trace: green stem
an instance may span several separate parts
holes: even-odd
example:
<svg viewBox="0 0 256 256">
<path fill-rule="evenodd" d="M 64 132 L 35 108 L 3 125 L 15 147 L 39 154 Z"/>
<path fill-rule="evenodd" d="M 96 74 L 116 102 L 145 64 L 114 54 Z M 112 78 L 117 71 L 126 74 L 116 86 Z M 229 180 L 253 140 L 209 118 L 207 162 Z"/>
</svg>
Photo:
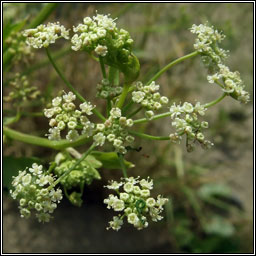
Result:
<svg viewBox="0 0 256 256">
<path fill-rule="evenodd" d="M 100 65 L 102 73 L 104 79 L 106 79 L 107 75 L 106 74 L 105 66 L 103 60 L 103 59 L 100 55 L 99 57 Z"/>
<path fill-rule="evenodd" d="M 109 78 L 110 84 L 112 84 L 116 86 L 120 85 L 119 84 L 119 70 L 111 66 L 109 66 Z"/>
<path fill-rule="evenodd" d="M 143 133 L 138 132 L 134 131 L 128 131 L 130 135 L 131 134 L 145 139 L 154 140 L 170 140 L 170 137 L 168 136 L 154 136 Z"/>
<path fill-rule="evenodd" d="M 90 148 L 84 153 L 80 159 L 75 162 L 71 168 L 70 168 L 62 175 L 50 186 L 49 185 L 48 190 L 50 190 L 58 184 L 61 180 L 62 179 L 66 176 L 73 170 L 77 167 L 76 166 L 80 164 L 91 152 L 95 147 L 95 144 L 92 144 Z"/>
<path fill-rule="evenodd" d="M 156 115 L 149 120 L 150 119 L 145 118 L 134 120 L 134 124 L 136 124 L 148 122 L 154 120 L 156 120 L 162 118 L 167 117 L 171 115 L 171 112 L 167 112 L 160 114 Z"/>
<path fill-rule="evenodd" d="M 123 111 L 122 111 L 124 115 L 125 115 L 130 108 L 134 103 L 131 99 L 123 108 Z"/>
<path fill-rule="evenodd" d="M 109 114 L 112 107 L 111 100 L 112 99 L 107 98 L 107 117 L 109 117 Z"/>
<path fill-rule="evenodd" d="M 48 65 L 49 64 L 49 60 L 47 57 L 46 59 L 38 63 L 33 66 L 30 67 L 24 71 L 20 73 L 20 76 L 27 75 L 35 71 Z M 66 49 L 61 50 L 55 54 L 54 53 L 53 57 L 55 60 L 61 58 L 66 55 L 66 54 L 70 52 L 70 49 L 64 48 Z M 15 79 L 15 77 L 13 77 L 4 82 L 4 85 L 8 84 L 11 81 Z"/>
<path fill-rule="evenodd" d="M 226 87 L 218 81 L 216 79 L 215 83 L 217 84 L 222 88 Z"/>
<path fill-rule="evenodd" d="M 130 114 L 126 117 L 129 118 L 130 118 L 139 112 L 143 107 L 141 106 L 138 108 Z"/>
<path fill-rule="evenodd" d="M 67 140 L 53 141 L 51 141 L 45 138 L 43 138 L 36 136 L 30 135 L 16 131 L 5 126 L 3 126 L 3 134 L 12 139 L 20 141 L 26 143 L 43 147 L 51 148 L 57 150 L 66 149 L 64 148 L 70 147 L 74 147 L 82 145 L 90 141 L 90 138 L 88 138 L 84 135 L 80 136 L 76 141 L 71 142 Z"/>
<path fill-rule="evenodd" d="M 203 107 L 208 108 L 215 105 L 225 98 L 227 95 L 226 93 L 223 93 L 223 95 L 215 100 L 206 104 L 203 105 L 205 106 Z"/>
<path fill-rule="evenodd" d="M 87 102 L 80 93 L 76 91 L 76 90 L 65 77 L 54 61 L 47 47 L 46 49 L 45 47 L 47 55 L 49 59 L 55 70 L 60 77 L 71 91 L 83 102 Z M 104 121 L 106 120 L 104 116 L 95 108 L 91 111 L 96 115 L 100 118 L 100 119 Z"/>
<path fill-rule="evenodd" d="M 119 100 L 117 104 L 117 106 L 120 110 L 121 109 L 124 103 L 129 90 L 130 85 L 126 84 L 124 84 L 123 90 L 121 95 L 119 96 Z"/>
<path fill-rule="evenodd" d="M 174 151 L 175 157 L 175 162 L 177 174 L 177 176 L 180 180 L 181 179 L 184 177 L 184 168 L 182 158 L 182 151 L 180 147 L 176 146 Z"/>
<path fill-rule="evenodd" d="M 181 57 L 173 61 L 168 64 L 163 68 L 148 81 L 147 84 L 149 84 L 153 81 L 157 80 L 162 74 L 170 68 L 179 63 L 190 58 L 197 56 L 199 53 L 196 51 L 195 51 L 191 53 Z"/>
<path fill-rule="evenodd" d="M 119 163 L 120 163 L 122 169 L 123 175 L 126 179 L 128 176 L 127 177 L 127 172 L 126 167 L 124 162 L 124 158 L 122 154 L 118 154 Z"/>
</svg>

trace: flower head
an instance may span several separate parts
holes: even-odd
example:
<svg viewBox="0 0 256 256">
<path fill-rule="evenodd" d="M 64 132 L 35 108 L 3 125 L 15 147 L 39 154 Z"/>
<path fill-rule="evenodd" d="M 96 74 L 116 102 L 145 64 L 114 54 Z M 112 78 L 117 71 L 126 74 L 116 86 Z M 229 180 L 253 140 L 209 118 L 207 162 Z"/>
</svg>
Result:
<svg viewBox="0 0 256 256">
<path fill-rule="evenodd" d="M 64 133 L 67 129 L 66 138 L 67 140 L 72 141 L 76 140 L 79 136 L 78 127 L 83 127 L 82 134 L 86 134 L 88 138 L 93 135 L 94 129 L 94 124 L 89 121 L 86 115 L 91 115 L 94 107 L 90 102 L 85 102 L 79 105 L 81 110 L 76 109 L 74 102 L 76 100 L 76 96 L 73 92 L 69 92 L 57 97 L 52 100 L 52 105 L 50 108 L 44 109 L 44 115 L 48 118 L 50 118 L 49 124 L 51 127 L 47 135 L 49 140 L 61 140 L 61 133 Z"/>
<path fill-rule="evenodd" d="M 38 48 L 47 47 L 51 44 L 55 43 L 56 39 L 62 38 L 69 39 L 69 30 L 66 30 L 66 28 L 58 22 L 56 23 L 49 23 L 46 25 L 41 24 L 37 27 L 32 29 L 28 29 L 23 32 L 23 36 L 26 37 L 26 43 L 30 46 L 34 48 Z"/>
<path fill-rule="evenodd" d="M 205 140 L 204 136 L 202 132 L 203 129 L 208 128 L 208 123 L 204 121 L 200 122 L 198 119 L 198 115 L 202 116 L 205 114 L 206 108 L 198 102 L 194 106 L 190 103 L 186 102 L 182 106 L 174 104 L 170 108 L 171 117 L 174 121 L 172 122 L 172 126 L 174 126 L 177 132 L 170 134 L 170 140 L 175 143 L 180 143 L 183 134 L 187 137 L 186 141 L 187 151 L 191 152 L 194 148 L 193 144 L 197 142 L 204 148 L 210 148 L 208 147 L 214 144 L 210 143 L 209 145 L 209 141 Z M 207 147 L 204 145 L 208 145 Z"/>
<path fill-rule="evenodd" d="M 42 170 L 42 165 L 34 163 L 31 168 L 26 169 L 18 174 L 16 177 L 13 177 L 12 185 L 15 189 L 10 191 L 10 193 L 13 199 L 19 200 L 19 207 L 22 218 L 29 218 L 34 210 L 36 216 L 40 222 L 48 222 L 52 218 L 50 214 L 56 209 L 57 205 L 56 203 L 59 203 L 63 197 L 61 189 L 55 189 L 54 186 L 50 189 L 49 188 L 53 185 L 56 178 L 55 176 L 44 174 Z"/>
<path fill-rule="evenodd" d="M 123 222 L 124 218 L 126 218 L 128 223 L 132 224 L 136 229 L 140 230 L 148 226 L 148 218 L 151 218 L 154 222 L 162 219 L 161 213 L 163 210 L 163 206 L 169 199 L 164 198 L 159 195 L 156 199 L 150 196 L 150 192 L 153 188 L 153 180 L 148 179 L 150 178 L 140 180 L 140 177 L 134 178 L 133 176 L 128 178 L 124 178 L 121 182 L 111 181 L 109 185 L 105 186 L 118 192 L 118 196 L 110 194 L 108 198 L 104 200 L 104 203 L 107 204 L 107 208 L 121 213 L 119 215 L 114 217 L 113 221 L 109 222 L 110 225 L 107 229 L 119 230 Z M 123 190 L 125 192 L 120 192 Z"/>
</svg>

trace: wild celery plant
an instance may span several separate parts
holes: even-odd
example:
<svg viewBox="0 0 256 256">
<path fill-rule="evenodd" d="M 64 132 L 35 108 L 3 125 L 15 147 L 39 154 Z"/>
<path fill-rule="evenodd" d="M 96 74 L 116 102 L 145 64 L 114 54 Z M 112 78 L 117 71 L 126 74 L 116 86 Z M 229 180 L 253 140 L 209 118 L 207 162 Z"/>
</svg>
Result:
<svg viewBox="0 0 256 256">
<path fill-rule="evenodd" d="M 33 210 L 39 221 L 46 222 L 50 220 L 52 213 L 62 198 L 62 190 L 73 204 L 80 206 L 82 202 L 81 198 L 85 184 L 89 185 L 94 179 L 99 179 L 101 174 L 96 170 L 104 164 L 104 159 L 92 153 L 94 149 L 102 147 L 107 144 L 111 145 L 117 157 L 116 159 L 124 177 L 119 181 L 111 181 L 106 187 L 114 191 L 117 195 L 111 194 L 104 201 L 108 208 L 118 213 L 109 224 L 109 228 L 118 231 L 121 227 L 125 220 L 139 230 L 148 226 L 148 220 L 157 221 L 162 219 L 161 213 L 165 204 L 169 200 L 159 195 L 155 198 L 150 194 L 153 187 L 153 180 L 149 178 L 129 177 L 125 157 L 126 153 L 136 145 L 136 137 L 152 140 L 167 140 L 171 143 L 180 143 L 185 138 L 187 151 L 191 153 L 198 144 L 205 149 L 211 148 L 214 144 L 205 138 L 204 129 L 208 129 L 208 123 L 203 119 L 207 110 L 228 96 L 246 104 L 249 100 L 249 95 L 244 89 L 243 83 L 238 72 L 231 72 L 224 62 L 228 52 L 219 47 L 219 43 L 224 39 L 224 35 L 208 25 L 193 25 L 190 31 L 198 36 L 194 45 L 195 51 L 173 61 L 160 70 L 145 84 L 137 80 L 140 72 L 140 65 L 139 61 L 132 51 L 134 41 L 126 30 L 118 28 L 114 19 L 107 15 L 96 14 L 96 16 L 84 18 L 82 23 L 73 27 L 73 34 L 60 23 L 50 23 L 23 31 L 28 46 L 35 48 L 45 48 L 47 56 L 53 67 L 70 91 L 62 91 L 57 97 L 53 98 L 50 106 L 43 110 L 45 117 L 49 119 L 49 130 L 46 135 L 47 139 L 17 132 L 5 126 L 3 131 L 6 136 L 23 142 L 59 150 L 66 149 L 65 153 L 59 152 L 51 163 L 50 168 L 44 171 L 42 166 L 35 163 L 32 167 L 20 172 L 17 177 L 13 177 L 11 196 L 19 201 L 21 217 L 30 217 Z M 179 63 L 196 56 L 200 56 L 210 72 L 207 78 L 210 83 L 215 83 L 223 89 L 223 95 L 209 103 L 194 102 L 174 103 L 170 104 L 168 97 L 161 95 L 160 88 L 156 81 L 165 71 Z M 61 38 L 71 41 L 71 49 L 81 54 L 87 53 L 99 62 L 102 73 L 102 81 L 97 84 L 97 97 L 101 98 L 106 101 L 107 109 L 106 115 L 102 114 L 95 105 L 84 98 L 67 79 L 52 57 L 49 47 Z M 137 124 L 151 122 L 168 116 L 175 131 L 165 136 L 157 136 L 139 132 L 135 128 Z M 89 149 L 81 155 L 73 147 L 91 142 Z M 133 118 L 138 112 L 143 112 L 145 117 L 140 119 Z M 95 123 L 90 119 L 94 115 L 98 117 L 99 122 Z M 68 191 L 78 187 L 81 193 L 74 191 L 69 195 Z M 132 112 L 131 105 L 137 105 L 137 109 Z M 82 102 L 78 105 L 74 104 L 76 99 Z M 132 100 L 125 105 L 128 97 Z M 119 77 L 123 74 L 123 84 Z"/>
</svg>

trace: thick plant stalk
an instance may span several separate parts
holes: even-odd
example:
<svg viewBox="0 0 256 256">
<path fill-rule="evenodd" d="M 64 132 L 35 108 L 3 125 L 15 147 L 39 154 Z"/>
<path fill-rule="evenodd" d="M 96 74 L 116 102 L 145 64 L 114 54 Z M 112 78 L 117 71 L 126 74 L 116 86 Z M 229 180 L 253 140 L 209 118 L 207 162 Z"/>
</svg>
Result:
<svg viewBox="0 0 256 256">
<path fill-rule="evenodd" d="M 65 149 L 65 148 L 69 147 L 73 147 L 85 144 L 86 143 L 92 139 L 88 138 L 84 135 L 80 136 L 76 141 L 71 142 L 67 140 L 53 141 L 48 140 L 48 139 L 19 132 L 5 126 L 3 128 L 3 134 L 7 136 L 9 138 L 20 141 L 26 143 L 38 146 L 50 148 L 57 150 Z"/>
</svg>

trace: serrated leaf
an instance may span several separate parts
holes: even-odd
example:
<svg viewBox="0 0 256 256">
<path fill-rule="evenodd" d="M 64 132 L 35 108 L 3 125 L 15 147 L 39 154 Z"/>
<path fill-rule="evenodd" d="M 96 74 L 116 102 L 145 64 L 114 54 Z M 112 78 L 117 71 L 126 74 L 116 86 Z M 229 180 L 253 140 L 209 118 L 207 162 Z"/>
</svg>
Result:
<svg viewBox="0 0 256 256">
<path fill-rule="evenodd" d="M 94 151 L 90 154 L 92 155 L 99 161 L 102 163 L 102 167 L 109 169 L 121 169 L 121 166 L 119 162 L 118 156 L 116 152 L 106 152 Z M 130 162 L 125 160 L 125 164 L 127 168 L 131 168 L 135 166 L 134 164 Z"/>
<path fill-rule="evenodd" d="M 19 171 L 22 170 L 23 170 L 27 167 L 31 167 L 33 163 L 41 163 L 40 159 L 36 158 L 29 158 L 25 157 L 17 158 L 10 156 L 5 156 L 7 157 L 3 157 L 3 186 L 9 189 L 11 188 L 12 176 L 17 176 Z"/>
</svg>

